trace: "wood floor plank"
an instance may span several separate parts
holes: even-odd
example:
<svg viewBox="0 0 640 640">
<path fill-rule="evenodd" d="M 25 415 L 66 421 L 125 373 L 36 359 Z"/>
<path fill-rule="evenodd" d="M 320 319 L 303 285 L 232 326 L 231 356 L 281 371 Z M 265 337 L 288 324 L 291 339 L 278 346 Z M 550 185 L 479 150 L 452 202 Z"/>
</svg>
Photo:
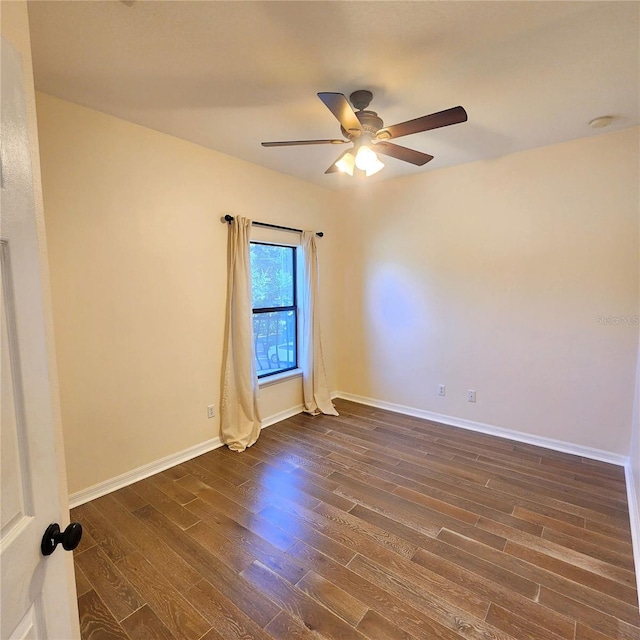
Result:
<svg viewBox="0 0 640 640">
<path fill-rule="evenodd" d="M 176 640 L 176 638 L 162 622 L 148 605 L 145 605 L 133 613 L 120 623 L 130 637 L 136 638 L 136 640 Z"/>
<path fill-rule="evenodd" d="M 180 464 L 169 468 L 162 472 L 163 475 L 174 481 L 175 481 L 185 476 L 188 472 L 184 466 Z"/>
<path fill-rule="evenodd" d="M 396 640 L 417 640 L 416 637 L 401 629 L 396 626 L 377 612 L 372 610 L 368 610 L 356 628 L 369 638 L 375 639 Z"/>
<path fill-rule="evenodd" d="M 277 456 L 270 455 L 267 448 L 262 445 L 262 443 L 258 446 L 254 446 L 248 451 L 248 455 L 255 458 L 264 469 L 265 464 L 274 469 L 278 469 L 283 472 L 288 473 L 292 472 L 296 467 L 295 465 L 287 460 Z"/>
<path fill-rule="evenodd" d="M 88 579 L 75 560 L 77 555 L 74 552 L 74 569 L 76 588 L 77 598 L 84 594 L 93 589 L 91 584 Z"/>
<path fill-rule="evenodd" d="M 85 537 L 75 553 L 82 640 L 245 640 L 335 638 L 397 640 L 640 640 L 640 625 L 624 474 L 621 467 L 338 399 L 339 416 L 296 415 L 268 428 L 253 447 L 239 454 L 222 447 L 74 509 L 71 516 L 84 524 Z"/>
<path fill-rule="evenodd" d="M 541 553 L 548 557 L 564 562 L 569 562 L 573 565 L 601 577 L 618 583 L 631 589 L 636 589 L 635 576 L 633 572 L 611 564 L 604 560 L 600 560 L 536 536 L 534 536 L 481 517 L 478 522 L 478 527 L 485 529 L 497 535 L 505 536 L 509 543 Z"/>
<path fill-rule="evenodd" d="M 327 599 L 321 604 L 278 576 L 263 565 L 257 561 L 241 574 L 261 592 L 266 594 L 293 617 L 302 621 L 305 627 L 329 638 L 342 639 L 364 640 L 364 636 L 348 624 L 332 610 L 325 608 L 327 604 L 331 604 Z"/>
<path fill-rule="evenodd" d="M 576 628 L 575 640 L 613 640 L 612 636 L 604 634 L 578 622 Z"/>
<path fill-rule="evenodd" d="M 436 555 L 458 566 L 474 573 L 493 583 L 501 585 L 507 589 L 531 599 L 537 598 L 538 590 L 537 583 L 512 571 L 510 571 L 484 559 L 480 554 L 476 555 L 469 553 L 456 544 L 447 544 L 443 539 L 431 540 L 426 549 L 431 554 Z M 426 558 L 425 549 L 418 549 L 414 557 L 415 561 Z M 427 565 L 428 561 L 422 561 L 423 566 Z M 476 545 L 479 547 L 484 545 Z"/>
<path fill-rule="evenodd" d="M 309 571 L 305 575 L 295 586 L 301 591 L 324 606 L 354 627 L 356 627 L 367 611 L 368 607 L 351 595 L 342 589 L 313 571 Z"/>
<path fill-rule="evenodd" d="M 460 501 L 453 500 L 442 499 L 433 497 L 422 491 L 400 487 L 392 492 L 411 501 L 452 517 L 468 524 L 476 524 L 481 512 L 485 517 L 499 521 L 504 519 L 515 527 L 516 525 L 516 519 L 509 515 L 483 508 L 479 505 L 475 505 L 471 502 L 465 502 L 466 509 L 451 503 Z M 522 525 L 531 533 L 542 533 L 542 527 L 537 527 L 533 528 L 525 524 Z"/>
<path fill-rule="evenodd" d="M 624 491 L 625 483 L 625 479 L 620 479 L 606 478 L 599 476 L 588 475 L 583 473 L 577 473 L 573 475 L 576 481 L 596 487 L 600 487 L 615 491 Z"/>
<path fill-rule="evenodd" d="M 603 535 L 621 540 L 632 546 L 632 538 L 629 524 L 621 523 L 616 525 L 612 525 L 586 519 L 584 525 L 585 529 L 600 533 Z"/>
<path fill-rule="evenodd" d="M 281 505 L 282 509 L 271 506 L 259 513 L 263 518 L 277 526 L 283 527 L 289 525 L 291 529 L 299 539 L 304 541 L 315 549 L 325 554 L 340 564 L 346 565 L 354 556 L 356 552 L 339 541 L 314 528 L 300 516 L 291 511 L 290 506 Z"/>
<path fill-rule="evenodd" d="M 610 615 L 543 587 L 540 592 L 540 602 L 556 610 L 561 609 L 571 615 L 583 624 L 616 640 L 638 640 L 640 636 L 640 623 L 636 619 L 636 624 L 632 625 L 624 622 Z"/>
<path fill-rule="evenodd" d="M 329 458 L 342 464 L 347 468 L 334 471 L 328 478 L 340 484 L 340 478 L 344 479 L 346 475 L 353 480 L 360 482 L 372 488 L 391 493 L 399 487 L 396 483 L 380 476 L 381 474 L 371 472 L 371 467 L 364 463 L 348 464 L 348 459 L 344 456 L 336 454 L 330 454 Z M 362 458 L 367 458 L 370 456 L 362 456 Z"/>
<path fill-rule="evenodd" d="M 624 479 L 624 474 L 619 465 L 614 465 L 584 458 L 579 462 L 570 461 L 565 457 L 546 456 L 541 463 L 543 466 L 547 466 L 562 470 L 566 470 L 580 473 L 588 468 L 590 474 L 616 479 Z"/>
<path fill-rule="evenodd" d="M 572 489 L 569 485 L 559 486 L 554 483 L 545 482 L 539 479 L 533 478 L 514 472 L 500 474 L 502 478 L 492 478 L 490 484 L 498 485 L 497 480 L 503 487 L 505 482 L 513 487 L 517 487 L 527 490 L 534 490 L 538 496 L 550 498 L 582 507 L 587 510 L 606 515 L 611 518 L 624 521 L 629 517 L 625 499 L 613 500 L 576 489 Z"/>
<path fill-rule="evenodd" d="M 614 502 L 624 503 L 625 499 L 620 492 L 620 487 L 608 489 L 594 484 L 585 483 L 576 479 L 576 475 L 569 472 L 564 476 L 553 470 L 543 468 L 540 463 L 511 459 L 507 455 L 493 454 L 489 456 L 482 456 L 477 459 L 478 463 L 496 468 L 497 473 L 510 477 L 519 478 L 526 482 L 534 482 L 543 487 L 598 501 L 608 498 Z M 505 469 L 509 472 L 504 474 Z"/>
<path fill-rule="evenodd" d="M 285 497 L 290 497 L 293 490 L 301 492 L 324 503 L 330 504 L 344 511 L 348 511 L 355 506 L 353 502 L 330 491 L 325 489 L 311 481 L 304 478 L 303 476 L 281 471 L 278 468 L 268 471 L 268 479 L 265 484 L 273 491 L 281 494 Z M 249 480 L 250 484 L 254 480 Z"/>
<path fill-rule="evenodd" d="M 284 485 L 277 479 L 272 482 L 263 476 L 259 479 L 247 481 L 240 486 L 230 489 L 224 486 L 217 486 L 218 491 L 257 514 L 268 506 L 281 502 L 292 502 L 311 509 L 320 504 L 319 500 L 292 486 Z"/>
<path fill-rule="evenodd" d="M 90 583 L 104 603 L 119 622 L 145 604 L 132 585 L 111 561 L 99 546 L 95 546 L 74 557 L 75 562 L 85 575 L 90 575 Z"/>
<path fill-rule="evenodd" d="M 560 637 L 552 633 L 547 629 L 541 627 L 534 622 L 523 617 L 514 612 L 492 603 L 485 619 L 486 622 L 510 634 L 516 638 L 527 638 L 527 640 L 561 640 Z"/>
<path fill-rule="evenodd" d="M 508 607 L 512 610 L 525 614 L 530 618 L 553 633 L 571 640 L 573 636 L 574 623 L 567 618 L 519 594 L 511 588 L 509 580 L 496 581 L 483 576 L 481 572 L 474 572 L 470 566 L 457 564 L 450 559 L 434 552 L 427 551 L 430 545 L 426 544 L 421 547 L 423 552 L 414 554 L 413 562 L 432 571 L 477 594 Z M 467 549 L 480 555 L 489 550 L 481 544 L 469 540 Z M 456 538 L 457 543 L 465 539 L 458 535 L 447 532 Z M 493 558 L 499 552 L 490 550 L 489 558 Z M 488 575 L 493 574 L 489 567 Z M 529 581 L 535 585 L 534 580 Z M 507 573 L 502 575 L 511 575 Z"/>
<path fill-rule="evenodd" d="M 253 556 L 243 550 L 240 546 L 229 540 L 213 527 L 207 523 L 200 521 L 185 531 L 186 533 L 202 546 L 202 547 L 212 555 L 218 558 L 232 569 L 239 573 L 249 566 L 254 560 Z"/>
<path fill-rule="evenodd" d="M 94 503 L 86 503 L 74 509 L 72 513 L 73 519 L 80 521 L 83 527 L 83 531 L 87 532 L 103 550 L 112 561 L 116 561 L 135 551 L 134 545 L 128 540 L 127 536 L 114 525 L 109 519 L 104 516 Z"/>
<path fill-rule="evenodd" d="M 268 620 L 266 615 L 262 620 L 262 625 L 258 623 L 221 590 L 206 580 L 201 580 L 186 593 L 189 601 L 225 640 L 267 640 L 270 636 L 262 628 L 279 613 L 280 609 L 274 606 L 272 611 L 273 615 Z"/>
<path fill-rule="evenodd" d="M 616 612 L 623 620 L 630 615 L 634 617 L 635 592 L 615 582 L 602 579 L 568 563 L 558 566 L 560 562 L 524 548 L 514 553 L 510 542 L 506 552 L 499 553 L 481 546 L 474 541 L 466 539 L 452 532 L 443 532 L 442 537 L 449 540 L 456 538 L 455 544 L 459 547 L 484 558 L 496 565 L 527 578 L 532 581 L 564 594 L 595 607 Z M 413 559 L 416 562 L 433 562 L 433 554 L 425 555 L 426 552 L 416 553 Z"/>
<path fill-rule="evenodd" d="M 332 582 L 342 585 L 350 593 L 354 595 L 372 610 L 384 615 L 398 628 L 414 635 L 418 638 L 424 638 L 426 633 L 430 633 L 430 637 L 449 640 L 460 637 L 431 620 L 423 612 L 422 607 L 416 608 L 347 568 L 339 564 L 302 542 L 298 542 L 288 553 L 293 555 L 302 561 L 310 563 L 314 570 Z"/>
<path fill-rule="evenodd" d="M 212 584 L 223 587 L 228 597 L 241 605 L 243 610 L 250 617 L 260 626 L 267 624 L 280 610 L 268 599 L 256 591 L 238 574 L 217 558 L 209 553 L 186 533 L 153 507 L 149 505 L 135 512 L 137 516 L 164 540 L 167 544 L 200 573 L 202 577 Z"/>
<path fill-rule="evenodd" d="M 603 544 L 600 540 L 598 543 L 586 540 L 581 536 L 577 536 L 562 532 L 549 528 L 545 528 L 542 534 L 542 538 L 549 541 L 564 547 L 621 568 L 633 573 L 634 571 L 634 564 L 633 559 L 629 551 L 623 552 L 614 548 L 615 543 Z"/>
<path fill-rule="evenodd" d="M 379 565 L 389 572 L 404 580 L 412 583 L 414 587 L 427 593 L 434 593 L 437 599 L 451 604 L 462 609 L 475 616 L 482 618 L 486 613 L 489 603 L 487 599 L 467 589 L 465 585 L 456 584 L 444 576 L 433 572 L 427 567 L 419 566 L 403 557 L 392 553 L 382 547 L 366 547 L 355 542 L 352 548 L 374 560 Z M 367 606 L 372 606 L 369 601 Z M 297 545 L 289 553 L 296 549 Z"/>
<path fill-rule="evenodd" d="M 403 557 L 411 558 L 415 552 L 416 546 L 397 536 L 365 522 L 356 516 L 341 511 L 326 503 L 322 503 L 312 511 L 327 520 L 328 526 L 322 530 L 331 530 L 338 536 L 343 536 L 348 539 L 352 545 L 357 545 L 360 550 L 370 541 Z"/>
<path fill-rule="evenodd" d="M 443 526 L 457 531 L 497 548 L 503 548 L 506 542 L 505 538 L 490 531 L 481 529 L 470 524 L 462 522 L 441 512 L 414 503 L 404 498 L 393 494 L 375 490 L 363 483 L 342 474 L 332 474 L 331 478 L 340 482 L 340 487 L 335 491 L 372 510 L 376 510 L 426 534 L 435 536 Z"/>
<path fill-rule="evenodd" d="M 164 471 L 148 478 L 149 483 L 150 483 L 163 492 L 178 504 L 184 506 L 195 499 L 196 497 L 175 482 L 171 475 Z M 179 476 L 180 478 L 186 476 L 186 469 L 183 469 L 184 473 Z"/>
<path fill-rule="evenodd" d="M 146 479 L 129 486 L 139 495 L 151 505 L 176 524 L 183 530 L 193 525 L 198 521 L 197 517 L 184 508 L 184 507 L 154 485 L 152 480 Z"/>
<path fill-rule="evenodd" d="M 319 486 L 328 491 L 334 491 L 339 486 L 337 482 L 330 480 L 325 476 L 318 475 L 312 471 L 302 467 L 299 467 L 290 473 L 295 476 L 301 477 L 310 482 Z M 328 470 L 328 475 L 334 471 L 333 469 Z"/>
<path fill-rule="evenodd" d="M 200 579 L 199 573 L 189 565 L 157 536 L 152 534 L 147 527 L 118 501 L 116 494 L 106 495 L 92 502 L 108 520 L 111 524 L 126 535 L 134 550 L 140 552 L 150 564 L 159 570 L 171 575 L 174 585 L 180 590 L 185 590 Z"/>
<path fill-rule="evenodd" d="M 605 548 L 612 550 L 629 558 L 632 553 L 632 545 L 628 542 L 617 537 L 591 530 L 585 527 L 577 527 L 568 523 L 536 513 L 520 507 L 515 507 L 513 513 L 516 517 L 530 521 L 550 530 L 564 533 L 575 539 L 586 542 Z"/>
<path fill-rule="evenodd" d="M 317 640 L 319 635 L 309 629 L 299 620 L 294 618 L 284 611 L 282 611 L 264 628 L 270 637 L 280 640 Z"/>
<path fill-rule="evenodd" d="M 487 482 L 487 486 L 499 493 L 523 498 L 531 502 L 554 508 L 558 511 L 564 511 L 583 519 L 587 519 L 617 527 L 623 527 L 628 526 L 628 515 L 617 509 L 609 509 L 605 507 L 596 510 L 574 502 L 570 496 L 562 496 L 562 498 L 556 498 L 539 493 L 535 486 L 529 485 L 523 486 L 510 481 L 496 480 L 491 479 Z"/>
<path fill-rule="evenodd" d="M 255 477 L 256 471 L 254 467 L 242 463 L 241 456 L 238 454 L 237 460 L 232 463 L 226 459 L 216 458 L 212 455 L 206 454 L 193 459 L 185 464 L 190 473 L 194 473 L 194 465 L 200 467 L 216 477 L 221 478 L 235 486 L 239 486 L 248 480 Z M 259 457 L 259 464 L 261 463 L 262 457 Z M 215 452 L 210 452 L 210 454 L 215 454 Z M 248 456 L 242 456 L 243 459 Z"/>
<path fill-rule="evenodd" d="M 328 476 L 335 468 L 326 462 L 326 457 L 322 454 L 315 453 L 307 447 L 303 447 L 297 444 L 289 438 L 284 437 L 280 434 L 274 434 L 267 431 L 261 435 L 260 442 L 260 448 L 270 455 L 286 461 L 295 467 L 288 472 L 291 473 L 301 469 L 322 477 Z"/>
<path fill-rule="evenodd" d="M 344 466 L 329 460 L 328 455 L 333 451 L 322 446 L 322 439 L 317 437 L 303 441 L 301 439 L 301 434 L 293 428 L 293 424 L 288 425 L 291 430 L 287 432 L 284 427 L 288 422 L 288 420 L 276 429 L 266 433 L 270 443 L 276 443 L 286 451 L 294 451 L 297 456 L 317 462 L 320 461 L 321 466 L 331 472 L 340 469 L 344 470 Z M 292 472 L 293 473 L 301 467 L 297 466 Z M 323 472 L 319 475 L 325 475 Z"/>
<path fill-rule="evenodd" d="M 247 456 L 241 456 L 237 451 L 232 451 L 225 447 L 220 447 L 222 448 L 215 449 L 215 455 L 221 458 L 225 458 L 229 464 L 233 465 L 240 464 L 247 466 L 253 466 L 259 462 Z"/>
<path fill-rule="evenodd" d="M 79 621 L 82 640 L 131 640 L 115 619 L 109 610 L 93 589 L 78 598 Z"/>
<path fill-rule="evenodd" d="M 260 536 L 247 529 L 239 523 L 215 510 L 215 508 L 200 499 L 197 499 L 188 508 L 209 525 L 218 529 L 221 534 L 243 550 L 254 559 L 257 559 L 284 578 L 293 584 L 299 581 L 307 570 L 285 553 Z"/>
<path fill-rule="evenodd" d="M 177 637 L 187 640 L 198 640 L 212 627 L 170 583 L 170 576 L 165 576 L 149 564 L 142 555 L 137 552 L 119 561 L 117 565 L 120 570 L 142 596 L 163 624 Z"/>
<path fill-rule="evenodd" d="M 386 590 L 416 607 L 426 608 L 425 613 L 436 623 L 453 633 L 468 638 L 478 638 L 487 637 L 497 640 L 515 640 L 511 635 L 504 633 L 488 624 L 482 619 L 476 618 L 461 610 L 448 604 L 445 606 L 432 595 L 420 590 L 416 590 L 399 578 L 363 556 L 357 555 L 349 564 L 349 568 L 363 577 L 381 586 Z"/>
<path fill-rule="evenodd" d="M 138 495 L 129 485 L 116 491 L 112 495 L 117 500 L 129 511 L 133 511 L 146 505 L 148 502 Z"/>
<path fill-rule="evenodd" d="M 269 522 L 232 500 L 221 494 L 212 487 L 201 482 L 191 475 L 179 481 L 187 486 L 204 502 L 218 512 L 237 522 L 253 533 L 261 537 L 280 550 L 285 551 L 295 543 L 296 539 L 282 528 Z"/>
</svg>

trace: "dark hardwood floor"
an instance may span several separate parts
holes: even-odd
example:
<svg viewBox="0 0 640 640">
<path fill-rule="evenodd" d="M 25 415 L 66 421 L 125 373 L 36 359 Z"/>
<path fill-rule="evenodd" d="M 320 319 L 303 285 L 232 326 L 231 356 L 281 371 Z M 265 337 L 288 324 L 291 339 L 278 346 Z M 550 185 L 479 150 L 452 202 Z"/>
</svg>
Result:
<svg viewBox="0 0 640 640">
<path fill-rule="evenodd" d="M 77 508 L 71 514 L 84 525 L 85 535 L 75 557 L 82 634 L 84 639 L 189 640 L 289 638 L 535 640 L 640 640 L 640 625 L 623 468 L 466 431 L 339 400 L 340 417 L 298 415 L 264 430 L 257 444 L 240 455 L 221 448 Z"/>
</svg>

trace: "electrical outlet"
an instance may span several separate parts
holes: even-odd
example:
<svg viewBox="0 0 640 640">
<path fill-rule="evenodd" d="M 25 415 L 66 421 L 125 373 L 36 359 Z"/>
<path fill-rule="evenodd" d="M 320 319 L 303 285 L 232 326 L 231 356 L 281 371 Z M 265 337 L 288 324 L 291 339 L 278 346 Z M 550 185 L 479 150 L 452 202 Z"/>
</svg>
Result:
<svg viewBox="0 0 640 640">
<path fill-rule="evenodd" d="M 438 395 L 441 396 L 445 396 L 446 387 L 442 384 L 441 384 L 439 385 L 438 386 Z"/>
<path fill-rule="evenodd" d="M 207 416 L 208 418 L 212 418 L 215 417 L 216 413 L 215 405 L 213 403 L 212 405 L 208 405 L 207 410 Z"/>
<path fill-rule="evenodd" d="M 476 391 L 474 390 L 468 390 L 467 395 L 467 401 L 475 403 L 476 401 Z"/>
</svg>

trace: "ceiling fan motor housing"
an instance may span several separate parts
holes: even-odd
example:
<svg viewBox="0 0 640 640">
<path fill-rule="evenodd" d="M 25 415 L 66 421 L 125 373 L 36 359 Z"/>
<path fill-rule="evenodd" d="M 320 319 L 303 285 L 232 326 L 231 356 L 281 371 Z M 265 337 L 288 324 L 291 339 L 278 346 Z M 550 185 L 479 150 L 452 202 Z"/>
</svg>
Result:
<svg viewBox="0 0 640 640">
<path fill-rule="evenodd" d="M 360 110 L 355 113 L 365 133 L 374 136 L 378 130 L 383 127 L 383 121 L 375 112 L 367 110 Z M 341 131 L 344 136 L 350 139 L 357 137 L 351 132 L 347 132 L 341 125 Z"/>
</svg>

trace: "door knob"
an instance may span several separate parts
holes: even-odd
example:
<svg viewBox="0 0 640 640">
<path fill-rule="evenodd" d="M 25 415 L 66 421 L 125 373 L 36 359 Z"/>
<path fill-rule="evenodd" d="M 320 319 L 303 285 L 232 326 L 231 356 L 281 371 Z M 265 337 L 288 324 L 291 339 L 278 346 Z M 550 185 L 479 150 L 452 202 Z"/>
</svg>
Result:
<svg viewBox="0 0 640 640">
<path fill-rule="evenodd" d="M 74 550 L 78 545 L 82 536 L 82 527 L 80 523 L 71 522 L 62 533 L 57 523 L 50 524 L 47 528 L 41 542 L 41 551 L 44 556 L 52 554 L 60 542 L 65 550 Z"/>
</svg>

